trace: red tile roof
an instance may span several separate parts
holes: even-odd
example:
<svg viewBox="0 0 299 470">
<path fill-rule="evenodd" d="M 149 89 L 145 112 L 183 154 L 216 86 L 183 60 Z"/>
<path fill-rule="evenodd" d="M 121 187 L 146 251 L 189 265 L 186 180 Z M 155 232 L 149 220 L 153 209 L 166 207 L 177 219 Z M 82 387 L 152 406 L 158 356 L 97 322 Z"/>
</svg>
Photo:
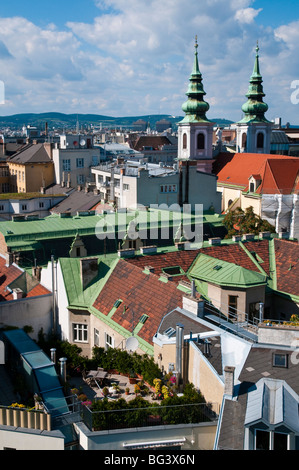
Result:
<svg viewBox="0 0 299 470">
<path fill-rule="evenodd" d="M 183 293 L 177 289 L 176 283 L 172 282 L 165 283 L 159 280 L 158 276 L 154 274 L 146 274 L 138 267 L 121 259 L 117 264 L 99 295 L 93 305 L 94 307 L 105 315 L 108 315 L 117 300 L 121 299 L 123 301 L 116 310 L 112 318 L 119 325 L 132 333 L 142 315 L 147 314 L 148 318 L 137 335 L 152 345 L 152 339 L 157 330 L 162 319 L 165 315 L 177 307 L 181 307 Z"/>
<path fill-rule="evenodd" d="M 154 270 L 155 274 L 159 275 L 163 273 L 163 268 L 175 267 L 179 266 L 186 274 L 189 269 L 196 258 L 200 251 L 201 250 L 187 250 L 185 251 L 178 251 L 166 253 L 161 253 L 152 255 L 138 256 L 131 258 L 126 259 L 126 262 L 130 263 L 143 269 L 147 266 L 151 266 Z M 184 275 L 177 275 L 173 277 L 173 281 L 177 283 L 183 280 L 188 281 L 188 278 Z"/>
<path fill-rule="evenodd" d="M 202 248 L 201 252 L 209 256 L 215 257 L 220 260 L 235 264 L 242 267 L 256 272 L 260 272 L 259 268 L 252 260 L 245 250 L 237 243 L 236 244 L 232 244 L 207 247 Z M 248 242 L 244 243 L 244 247 L 255 257 L 255 253 L 264 261 L 261 264 L 261 266 L 268 274 L 269 270 L 269 246 L 267 240 L 260 240 L 262 241 Z"/>
<path fill-rule="evenodd" d="M 4 301 L 13 300 L 13 296 L 11 292 L 6 289 L 9 284 L 10 284 L 22 275 L 23 271 L 18 268 L 18 267 L 14 265 L 6 266 L 6 262 L 4 258 L 0 257 L 0 302 Z"/>
<path fill-rule="evenodd" d="M 274 242 L 275 250 L 276 272 L 277 286 L 277 290 L 288 293 L 292 295 L 299 296 L 299 245 L 297 242 L 285 240 L 275 239 Z"/>
<path fill-rule="evenodd" d="M 38 296 L 47 295 L 51 293 L 50 291 L 40 284 L 37 284 L 34 288 L 27 293 L 26 297 L 34 297 Z"/>
<path fill-rule="evenodd" d="M 7 288 L 9 285 L 23 274 L 23 270 L 22 270 L 17 266 L 13 264 L 7 267 L 5 259 L 0 256 L 0 302 L 13 300 L 13 295 Z M 26 297 L 32 297 L 41 295 L 45 295 L 51 293 L 47 289 L 40 284 L 38 284 L 26 294 Z"/>
<path fill-rule="evenodd" d="M 297 190 L 298 192 L 299 158 L 280 155 L 237 153 L 232 158 L 224 157 L 223 155 L 219 156 L 220 160 L 218 164 L 219 171 L 215 170 L 218 177 L 218 184 L 222 183 L 241 186 L 245 190 L 247 190 L 250 176 L 260 174 L 263 181 L 256 192 L 263 194 L 289 194 Z M 221 160 L 224 159 L 225 163 L 221 169 Z"/>
</svg>

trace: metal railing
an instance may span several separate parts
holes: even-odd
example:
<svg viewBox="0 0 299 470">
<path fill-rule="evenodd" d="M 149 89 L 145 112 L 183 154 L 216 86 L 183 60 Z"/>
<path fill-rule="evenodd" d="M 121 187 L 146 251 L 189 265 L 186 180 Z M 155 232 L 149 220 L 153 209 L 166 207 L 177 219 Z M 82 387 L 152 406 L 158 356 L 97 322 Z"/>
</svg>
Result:
<svg viewBox="0 0 299 470">
<path fill-rule="evenodd" d="M 205 311 L 212 314 L 219 319 L 219 323 L 227 329 L 236 334 L 240 336 L 248 338 L 248 332 L 252 331 L 251 332 L 255 335 L 257 335 L 257 328 L 260 321 L 259 317 L 254 316 L 250 317 L 246 312 L 241 311 L 236 308 L 223 305 L 225 306 L 220 305 L 220 308 L 216 307 L 212 302 L 205 301 Z M 254 340 L 254 337 L 251 338 Z"/>
<path fill-rule="evenodd" d="M 139 408 L 119 409 L 111 410 L 95 411 L 82 404 L 82 419 L 90 431 L 94 431 L 118 429 L 146 427 L 152 426 L 171 425 L 211 422 L 218 420 L 218 414 L 213 410 L 218 409 L 218 404 L 195 403 L 197 404 L 189 404 L 165 406 L 161 405 Z"/>
</svg>

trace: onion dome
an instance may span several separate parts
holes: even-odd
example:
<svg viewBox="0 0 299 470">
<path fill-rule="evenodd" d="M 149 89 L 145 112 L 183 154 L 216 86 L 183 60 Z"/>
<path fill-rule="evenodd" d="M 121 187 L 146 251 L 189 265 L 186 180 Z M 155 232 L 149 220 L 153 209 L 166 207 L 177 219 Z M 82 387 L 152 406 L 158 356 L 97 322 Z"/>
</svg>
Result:
<svg viewBox="0 0 299 470">
<path fill-rule="evenodd" d="M 198 46 L 196 36 L 195 47 L 195 55 L 192 73 L 189 79 L 190 83 L 186 95 L 188 98 L 186 102 L 182 105 L 182 109 L 186 115 L 182 122 L 210 122 L 206 117 L 206 113 L 209 109 L 209 104 L 205 102 L 203 98 L 206 94 L 203 87 L 202 80 L 202 75 L 199 69 L 198 60 L 198 54 L 197 50 Z"/>
<path fill-rule="evenodd" d="M 262 84 L 263 81 L 260 73 L 259 60 L 259 48 L 257 43 L 256 51 L 256 55 L 253 72 L 250 78 L 249 87 L 246 96 L 249 100 L 242 106 L 242 110 L 245 114 L 244 118 L 240 121 L 241 123 L 250 122 L 269 122 L 264 115 L 268 109 L 268 105 L 262 101 L 265 95 Z"/>
</svg>

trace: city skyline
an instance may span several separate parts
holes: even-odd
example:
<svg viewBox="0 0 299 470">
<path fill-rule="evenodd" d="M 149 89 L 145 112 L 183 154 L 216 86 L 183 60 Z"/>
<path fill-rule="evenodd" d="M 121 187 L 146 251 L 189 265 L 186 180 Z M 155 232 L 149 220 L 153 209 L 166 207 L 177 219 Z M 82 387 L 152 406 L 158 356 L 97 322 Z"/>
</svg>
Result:
<svg viewBox="0 0 299 470">
<path fill-rule="evenodd" d="M 181 115 L 190 73 L 192 68 L 195 36 L 198 37 L 198 56 L 207 101 L 210 106 L 208 118 L 224 118 L 237 122 L 242 116 L 241 106 L 245 103 L 249 80 L 253 67 L 257 39 L 260 47 L 260 63 L 266 102 L 269 106 L 267 118 L 281 117 L 283 122 L 299 124 L 297 101 L 291 100 L 295 87 L 299 88 L 299 61 L 297 47 L 299 36 L 299 2 L 288 0 L 284 2 L 260 0 L 207 0 L 203 1 L 189 0 L 187 6 L 176 0 L 160 2 L 156 0 L 89 0 L 84 2 L 51 0 L 51 8 L 34 0 L 25 3 L 13 0 L 1 7 L 0 24 L 0 79 L 5 85 L 5 101 L 0 107 L 0 116 L 27 113 L 57 112 L 86 114 L 90 113 L 114 116 L 131 116 L 153 114 Z"/>
</svg>

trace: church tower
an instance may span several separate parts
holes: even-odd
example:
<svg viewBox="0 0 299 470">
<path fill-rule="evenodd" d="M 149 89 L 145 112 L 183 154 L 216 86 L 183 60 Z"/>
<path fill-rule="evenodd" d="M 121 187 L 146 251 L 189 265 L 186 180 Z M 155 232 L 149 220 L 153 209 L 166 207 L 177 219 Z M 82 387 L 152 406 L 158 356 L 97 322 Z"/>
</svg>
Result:
<svg viewBox="0 0 299 470">
<path fill-rule="evenodd" d="M 190 83 L 186 94 L 188 98 L 186 102 L 182 105 L 182 109 L 185 113 L 185 118 L 178 124 L 178 158 L 179 162 L 197 162 L 197 169 L 204 172 L 211 173 L 213 160 L 213 125 L 215 124 L 207 119 L 206 114 L 209 109 L 209 105 L 204 99 L 205 93 L 202 82 L 202 75 L 199 69 L 198 60 L 198 54 L 197 50 L 198 46 L 196 36 L 195 47 L 195 54 L 193 68 L 191 75 L 189 79 Z"/>
<path fill-rule="evenodd" d="M 256 153 L 270 154 L 272 123 L 266 119 L 265 114 L 268 109 L 268 105 L 263 102 L 264 95 L 262 83 L 263 81 L 260 73 L 259 60 L 259 48 L 257 43 L 256 54 L 253 72 L 250 78 L 249 88 L 246 96 L 248 99 L 246 103 L 242 106 L 242 111 L 244 112 L 244 116 L 242 120 L 236 123 L 237 127 L 237 133 L 236 148 L 237 152 Z"/>
</svg>

